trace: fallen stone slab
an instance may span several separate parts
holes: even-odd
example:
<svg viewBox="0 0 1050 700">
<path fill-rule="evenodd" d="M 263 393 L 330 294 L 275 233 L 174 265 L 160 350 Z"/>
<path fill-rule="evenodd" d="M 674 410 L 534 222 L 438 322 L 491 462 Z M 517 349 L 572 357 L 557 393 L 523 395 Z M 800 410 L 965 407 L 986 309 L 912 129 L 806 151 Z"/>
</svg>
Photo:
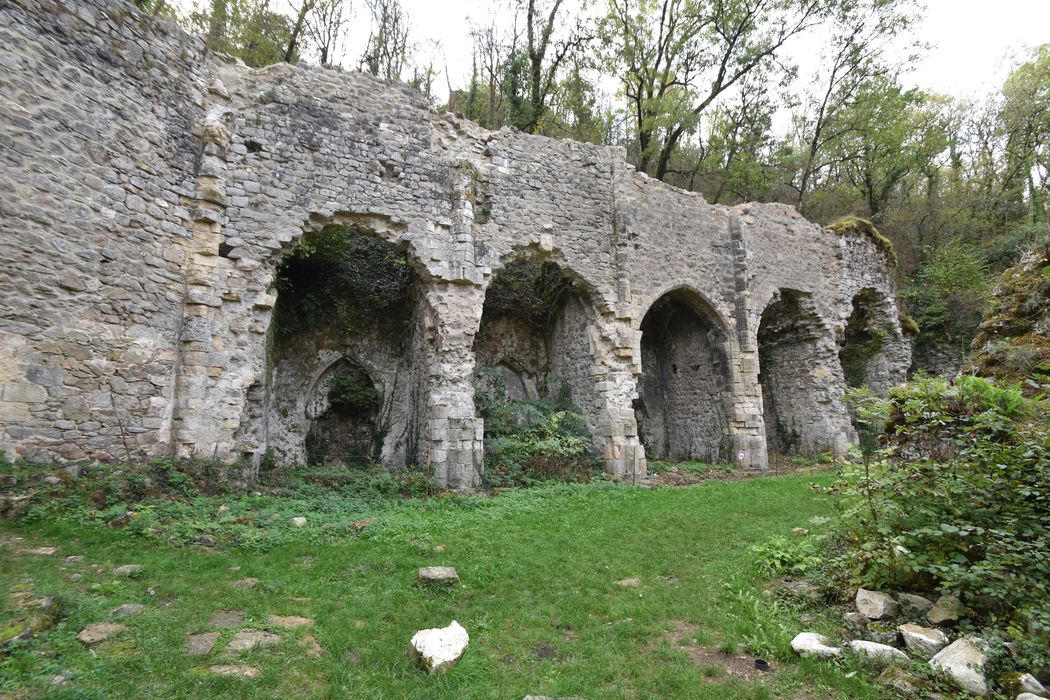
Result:
<svg viewBox="0 0 1050 700">
<path fill-rule="evenodd" d="M 281 641 L 281 636 L 270 632 L 258 630 L 243 630 L 236 633 L 226 648 L 227 651 L 234 652 L 246 651 L 258 647 L 271 646 Z"/>
<path fill-rule="evenodd" d="M 880 620 L 894 617 L 899 613 L 900 607 L 899 603 L 889 595 L 881 592 L 859 588 L 856 595 L 855 603 L 858 612 L 871 620 Z"/>
<path fill-rule="evenodd" d="M 205 655 L 211 652 L 220 635 L 218 632 L 201 633 L 191 634 L 187 637 L 186 654 L 196 656 Z"/>
<path fill-rule="evenodd" d="M 295 629 L 314 624 L 314 620 L 309 618 L 294 616 L 283 616 L 271 614 L 267 617 L 268 623 L 288 629 Z"/>
<path fill-rule="evenodd" d="M 125 629 L 124 625 L 117 623 L 102 622 L 89 625 L 82 630 L 77 636 L 78 640 L 82 643 L 88 646 L 99 644 L 108 640 Z"/>
<path fill-rule="evenodd" d="M 982 696 L 987 694 L 988 688 L 983 669 L 988 660 L 985 643 L 980 639 L 972 637 L 965 637 L 954 642 L 934 656 L 929 662 L 932 669 L 945 671 L 961 688 L 973 694 Z"/>
<path fill-rule="evenodd" d="M 928 628 L 911 623 L 898 626 L 898 630 L 908 650 L 917 656 L 925 660 L 929 660 L 940 651 L 947 646 L 950 640 L 945 633 L 938 629 Z"/>
<path fill-rule="evenodd" d="M 847 643 L 848 647 L 859 657 L 867 663 L 880 666 L 895 664 L 905 664 L 909 663 L 909 658 L 904 652 L 889 645 L 862 640 L 854 640 Z"/>
<path fill-rule="evenodd" d="M 460 579 L 455 568 L 442 566 L 434 566 L 430 567 L 423 567 L 418 570 L 417 581 L 419 585 L 449 585 L 459 583 Z"/>
<path fill-rule="evenodd" d="M 457 621 L 453 620 L 447 627 L 426 629 L 416 632 L 410 640 L 410 647 L 413 654 L 421 665 L 430 673 L 434 673 L 446 670 L 456 663 L 465 651 L 469 643 L 469 636 L 467 632 Z"/>
<path fill-rule="evenodd" d="M 840 648 L 832 646 L 829 640 L 822 635 L 812 632 L 804 632 L 798 634 L 791 642 L 792 649 L 802 656 L 814 656 L 826 658 L 839 657 L 842 652 Z"/>
<path fill-rule="evenodd" d="M 252 679 L 257 678 L 261 676 L 261 671 L 255 667 L 243 665 L 213 665 L 208 668 L 211 673 L 222 676 Z"/>
<path fill-rule="evenodd" d="M 241 610 L 222 610 L 215 613 L 209 621 L 207 626 L 219 628 L 230 628 L 237 627 L 243 624 L 245 620 L 245 613 Z"/>
<path fill-rule="evenodd" d="M 111 610 L 111 614 L 118 617 L 128 617 L 138 615 L 142 613 L 147 609 L 145 605 L 139 604 L 123 604 Z"/>
</svg>

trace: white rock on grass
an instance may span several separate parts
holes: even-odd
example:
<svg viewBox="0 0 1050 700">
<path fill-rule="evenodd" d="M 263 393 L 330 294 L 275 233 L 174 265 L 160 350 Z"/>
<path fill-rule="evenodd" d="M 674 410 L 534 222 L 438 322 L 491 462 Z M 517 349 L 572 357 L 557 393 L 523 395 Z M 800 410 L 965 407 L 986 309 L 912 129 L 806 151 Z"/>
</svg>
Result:
<svg viewBox="0 0 1050 700">
<path fill-rule="evenodd" d="M 884 593 L 859 588 L 855 599 L 857 611 L 872 621 L 894 617 L 898 614 L 900 607 L 896 600 Z"/>
<path fill-rule="evenodd" d="M 832 646 L 829 640 L 825 637 L 817 633 L 809 632 L 804 632 L 797 635 L 791 642 L 792 649 L 802 656 L 815 656 L 827 658 L 836 657 L 840 656 L 842 652 L 840 648 Z"/>
<path fill-rule="evenodd" d="M 937 629 L 928 628 L 913 624 L 902 624 L 898 629 L 907 649 L 920 658 L 928 660 L 948 645 L 949 639 L 945 633 Z"/>
<path fill-rule="evenodd" d="M 459 582 L 459 577 L 456 569 L 452 567 L 433 566 L 431 567 L 423 567 L 418 570 L 418 583 L 422 585 L 433 584 L 453 584 Z"/>
<path fill-rule="evenodd" d="M 469 641 L 468 632 L 454 619 L 449 626 L 442 628 L 432 628 L 419 631 L 411 637 L 410 646 L 413 654 L 428 672 L 433 673 L 445 670 L 455 664 L 467 648 Z"/>
<path fill-rule="evenodd" d="M 935 655 L 929 662 L 931 667 L 936 670 L 943 670 L 963 689 L 976 695 L 986 695 L 988 691 L 987 682 L 984 676 L 983 669 L 987 661 L 984 641 L 969 636 L 956 641 Z"/>
<path fill-rule="evenodd" d="M 292 518 L 292 523 L 294 527 L 299 528 L 305 527 L 307 523 L 307 519 L 302 516 L 297 516 Z"/>
<path fill-rule="evenodd" d="M 884 644 L 862 640 L 855 640 L 848 643 L 848 647 L 865 662 L 874 665 L 907 664 L 910 660 L 905 653 L 891 646 Z"/>
</svg>

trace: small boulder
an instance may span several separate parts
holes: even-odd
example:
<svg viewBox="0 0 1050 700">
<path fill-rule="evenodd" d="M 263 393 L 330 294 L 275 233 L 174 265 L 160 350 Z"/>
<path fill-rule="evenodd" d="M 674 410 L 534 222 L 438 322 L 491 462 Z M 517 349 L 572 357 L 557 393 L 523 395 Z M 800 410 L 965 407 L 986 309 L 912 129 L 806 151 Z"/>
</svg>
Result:
<svg viewBox="0 0 1050 700">
<path fill-rule="evenodd" d="M 831 645 L 830 641 L 822 635 L 811 632 L 804 632 L 797 635 L 791 642 L 791 646 L 793 650 L 802 656 L 816 656 L 826 658 L 837 657 L 841 655 L 841 649 Z"/>
<path fill-rule="evenodd" d="M 451 567 L 437 566 L 431 567 L 423 567 L 418 570 L 417 582 L 421 585 L 452 585 L 458 583 L 460 579 L 455 568 Z"/>
<path fill-rule="evenodd" d="M 858 612 L 849 612 L 844 614 L 843 619 L 851 629 L 861 632 L 865 631 L 868 626 L 868 618 Z"/>
<path fill-rule="evenodd" d="M 889 645 L 862 640 L 853 640 L 846 645 L 865 662 L 873 665 L 882 666 L 894 664 L 907 664 L 910 660 L 905 653 Z"/>
<path fill-rule="evenodd" d="M 411 638 L 410 645 L 413 654 L 419 662 L 428 672 L 433 673 L 445 670 L 455 664 L 465 651 L 469 643 L 469 636 L 467 632 L 457 621 L 453 620 L 449 626 L 442 628 L 425 629 L 418 632 Z"/>
<path fill-rule="evenodd" d="M 117 567 L 113 571 L 114 576 L 126 577 L 134 577 L 141 573 L 144 567 L 138 564 L 128 564 Z"/>
<path fill-rule="evenodd" d="M 919 595 L 906 593 L 899 593 L 897 598 L 906 613 L 918 615 L 923 615 L 933 607 L 934 603 L 927 598 Z"/>
<path fill-rule="evenodd" d="M 907 649 L 920 658 L 928 660 L 949 644 L 949 638 L 941 630 L 923 627 L 915 624 L 903 624 L 898 629 Z"/>
<path fill-rule="evenodd" d="M 988 691 L 987 682 L 984 676 L 983 669 L 988 660 L 985 643 L 979 639 L 967 636 L 956 641 L 942 650 L 930 660 L 930 666 L 936 670 L 943 670 L 963 689 L 975 695 L 986 695 Z"/>
<path fill-rule="evenodd" d="M 136 513 L 132 511 L 127 511 L 113 518 L 108 522 L 108 526 L 115 529 L 124 527 L 130 523 L 135 518 Z"/>
<path fill-rule="evenodd" d="M 227 651 L 234 652 L 246 651 L 257 647 L 270 646 L 278 643 L 282 638 L 278 635 L 273 633 L 257 630 L 243 630 L 236 633 L 230 642 L 226 647 Z"/>
<path fill-rule="evenodd" d="M 299 528 L 305 527 L 307 523 L 307 519 L 302 516 L 297 516 L 292 518 L 292 523 L 294 527 Z"/>
<path fill-rule="evenodd" d="M 128 617 L 138 615 L 142 613 L 146 610 L 146 606 L 141 604 L 124 604 L 114 608 L 111 612 L 111 614 L 117 617 Z"/>
<path fill-rule="evenodd" d="M 899 665 L 891 665 L 884 670 L 877 679 L 878 683 L 895 691 L 904 697 L 920 697 L 922 690 L 929 685 L 928 681 Z"/>
<path fill-rule="evenodd" d="M 106 641 L 125 629 L 125 625 L 114 623 L 103 622 L 89 625 L 82 630 L 77 636 L 78 640 L 89 647 Z"/>
<path fill-rule="evenodd" d="M 1041 696 L 1025 692 L 1027 693 L 1022 693 L 1016 696 L 1015 700 L 1044 700 L 1047 696 Z"/>
<path fill-rule="evenodd" d="M 1029 673 L 1022 673 L 1012 672 L 1000 675 L 997 680 L 1006 695 L 1010 697 L 1026 694 L 1043 698 L 1050 698 L 1050 693 L 1035 676 Z"/>
<path fill-rule="evenodd" d="M 641 586 L 642 583 L 640 578 L 634 577 L 621 579 L 616 581 L 615 584 L 622 587 L 632 588 Z"/>
<path fill-rule="evenodd" d="M 895 599 L 885 593 L 859 588 L 855 599 L 857 610 L 870 620 L 878 620 L 895 617 L 901 608 Z"/>
<path fill-rule="evenodd" d="M 961 615 L 962 611 L 962 605 L 960 600 L 956 596 L 942 595 L 927 613 L 927 618 L 931 623 L 939 625 L 944 625 L 953 623 L 957 621 Z"/>
</svg>

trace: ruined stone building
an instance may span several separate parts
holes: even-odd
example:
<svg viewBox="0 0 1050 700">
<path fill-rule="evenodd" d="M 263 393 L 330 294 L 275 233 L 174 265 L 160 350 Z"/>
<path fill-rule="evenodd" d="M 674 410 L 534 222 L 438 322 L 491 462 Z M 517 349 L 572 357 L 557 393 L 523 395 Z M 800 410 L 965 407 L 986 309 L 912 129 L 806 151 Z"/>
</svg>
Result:
<svg viewBox="0 0 1050 700">
<path fill-rule="evenodd" d="M 441 487 L 470 488 L 482 474 L 484 426 L 474 402 L 479 377 L 502 381 L 513 396 L 542 394 L 556 376 L 580 409 L 608 473 L 628 478 L 645 474 L 647 457 L 733 462 L 741 468 L 765 469 L 769 452 L 843 450 L 853 434 L 843 396 L 848 375 L 881 389 L 904 379 L 911 345 L 901 331 L 892 273 L 884 250 L 862 233 L 824 230 L 783 205 L 719 206 L 633 171 L 622 150 L 481 127 L 432 110 L 415 91 L 361 74 L 284 64 L 256 70 L 205 49 L 203 42 L 118 0 L 0 0 L 0 450 L 9 458 L 114 460 L 145 456 L 305 460 L 309 450 L 348 446 L 393 465 L 426 464 Z M 317 248 L 332 229 L 342 231 L 346 261 L 362 291 L 334 309 L 296 306 L 309 286 L 326 284 L 301 247 Z M 491 297 L 504 272 L 543 278 L 555 290 L 540 323 Z M 330 398 L 336 381 L 350 381 L 368 410 L 334 412 Z M 852 342 L 871 348 L 845 372 L 840 356 Z"/>
</svg>

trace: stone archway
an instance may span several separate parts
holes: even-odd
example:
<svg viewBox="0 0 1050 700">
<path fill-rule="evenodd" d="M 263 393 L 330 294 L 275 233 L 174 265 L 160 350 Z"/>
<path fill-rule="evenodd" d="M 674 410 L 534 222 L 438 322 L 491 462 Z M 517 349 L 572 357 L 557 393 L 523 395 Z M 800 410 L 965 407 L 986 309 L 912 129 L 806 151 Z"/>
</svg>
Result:
<svg viewBox="0 0 1050 700">
<path fill-rule="evenodd" d="M 641 322 L 641 375 L 638 381 L 638 397 L 634 403 L 639 435 L 649 459 L 697 460 L 714 463 L 728 459 L 731 446 L 730 426 L 732 413 L 731 372 L 729 361 L 729 338 L 724 325 L 711 305 L 691 290 L 679 289 L 664 294 L 650 308 Z"/>
<path fill-rule="evenodd" d="M 277 266 L 274 288 L 277 293 L 268 336 L 264 417 L 267 446 L 284 462 L 337 464 L 355 466 L 380 461 L 391 468 L 414 462 L 420 419 L 412 390 L 417 383 L 416 341 L 421 286 L 417 274 L 409 264 L 406 251 L 376 237 L 364 226 L 331 224 L 307 233 Z"/>
<path fill-rule="evenodd" d="M 841 376 L 838 371 L 834 336 L 817 315 L 808 294 L 790 289 L 780 289 L 762 313 L 757 334 L 759 371 L 767 449 L 771 454 L 815 453 L 826 449 L 840 449 L 842 440 Z"/>
</svg>

